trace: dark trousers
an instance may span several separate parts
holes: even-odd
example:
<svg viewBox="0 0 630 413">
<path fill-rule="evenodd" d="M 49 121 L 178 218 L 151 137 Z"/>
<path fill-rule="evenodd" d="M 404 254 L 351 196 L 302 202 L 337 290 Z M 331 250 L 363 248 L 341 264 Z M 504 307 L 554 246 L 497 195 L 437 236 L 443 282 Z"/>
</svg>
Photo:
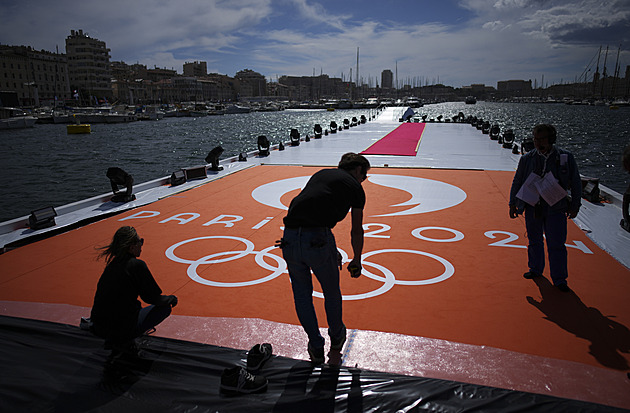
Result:
<svg viewBox="0 0 630 413">
<path fill-rule="evenodd" d="M 545 261 L 544 244 L 546 239 L 549 261 L 550 275 L 554 285 L 565 284 L 568 276 L 567 261 L 567 250 L 565 244 L 567 236 L 567 218 L 565 212 L 552 211 L 546 204 L 543 203 L 538 214 L 535 213 L 535 207 L 527 205 L 525 209 L 525 218 L 528 240 L 528 264 L 530 271 L 540 274 L 542 274 L 545 266 Z"/>
</svg>

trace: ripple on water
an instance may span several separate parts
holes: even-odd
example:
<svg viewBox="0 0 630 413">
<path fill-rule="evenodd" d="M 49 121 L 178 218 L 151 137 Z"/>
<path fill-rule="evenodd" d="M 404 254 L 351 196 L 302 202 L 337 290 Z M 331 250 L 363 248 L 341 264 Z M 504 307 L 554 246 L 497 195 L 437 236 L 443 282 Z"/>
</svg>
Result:
<svg viewBox="0 0 630 413">
<path fill-rule="evenodd" d="M 109 166 L 119 166 L 131 173 L 136 182 L 143 182 L 165 176 L 183 167 L 200 164 L 214 146 L 221 145 L 225 150 L 223 158 L 256 149 L 256 140 L 259 135 L 266 135 L 271 142 L 287 141 L 291 128 L 297 128 L 302 135 L 313 134 L 313 125 L 319 122 L 325 129 L 333 119 L 339 124 L 346 118 L 368 113 L 368 109 L 329 111 L 321 110 L 291 110 L 280 112 L 264 112 L 195 118 L 166 118 L 156 122 L 136 122 L 128 124 L 94 124 L 90 135 L 67 135 L 65 125 L 37 125 L 33 128 L 13 131 L 2 131 L 3 149 L 0 153 L 1 176 L 0 183 L 0 221 L 29 214 L 31 210 L 50 205 L 56 206 L 108 192 L 110 188 L 105 173 Z M 630 143 L 630 107 L 613 111 L 605 107 L 573 106 L 558 104 L 506 104 L 479 102 L 475 105 L 460 103 L 446 103 L 418 108 L 417 112 L 434 118 L 440 115 L 451 117 L 460 112 L 480 117 L 500 125 L 502 129 L 513 128 L 518 140 L 530 135 L 533 125 L 540 123 L 553 123 L 559 131 L 558 145 L 573 152 L 583 174 L 600 178 L 603 184 L 621 193 L 628 186 L 628 175 L 622 169 L 620 159 L 622 149 Z"/>
</svg>

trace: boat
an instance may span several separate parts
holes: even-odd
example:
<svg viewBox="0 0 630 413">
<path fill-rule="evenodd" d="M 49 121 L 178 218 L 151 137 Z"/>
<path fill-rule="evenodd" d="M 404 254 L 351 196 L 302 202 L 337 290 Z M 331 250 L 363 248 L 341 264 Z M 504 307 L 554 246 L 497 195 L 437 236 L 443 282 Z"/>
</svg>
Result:
<svg viewBox="0 0 630 413">
<path fill-rule="evenodd" d="M 228 114 L 251 113 L 251 109 L 248 107 L 243 106 L 239 105 L 227 105 L 225 109 L 225 113 Z"/>
<path fill-rule="evenodd" d="M 338 102 L 337 107 L 340 109 L 349 109 L 353 108 L 353 104 L 351 100 L 347 99 L 340 99 Z"/>
<path fill-rule="evenodd" d="M 477 101 L 475 97 L 473 96 L 467 96 L 465 99 L 465 103 L 468 104 L 476 104 Z"/>
<path fill-rule="evenodd" d="M 365 108 L 377 108 L 379 104 L 379 102 L 378 98 L 374 97 L 369 97 L 371 98 L 368 98 L 365 104 Z"/>
<path fill-rule="evenodd" d="M 143 108 L 139 108 L 136 112 L 136 116 L 138 120 L 159 120 L 165 117 L 165 113 L 159 108 L 155 106 L 147 106 Z"/>
<path fill-rule="evenodd" d="M 64 112 L 54 113 L 53 116 L 53 123 L 80 123 L 84 124 L 105 123 L 121 123 L 134 122 L 138 120 L 137 115 L 132 111 L 127 110 L 123 107 L 119 107 L 115 108 L 111 106 L 101 106 L 97 107 L 81 107 L 71 108 Z"/>
<path fill-rule="evenodd" d="M 444 119 L 467 119 L 455 122 L 399 122 L 407 107 L 388 107 L 355 128 L 292 146 L 286 142 L 271 146 L 264 155 L 257 150 L 220 160 L 223 170 L 209 171 L 206 165 L 184 171 L 175 186 L 168 175 L 133 187 L 135 201 L 112 203 L 110 193 L 32 214 L 55 218 L 54 225 L 43 228 L 28 227 L 29 216 L 0 223 L 0 284 L 0 360 L 5 378 L 0 393 L 5 411 L 82 411 L 151 409 L 177 411 L 475 411 L 553 411 L 616 412 L 630 409 L 628 339 L 629 335 L 630 235 L 619 227 L 621 195 L 599 184 L 601 202 L 584 201 L 579 216 L 568 225 L 569 280 L 573 293 L 560 293 L 548 281 L 548 273 L 534 281 L 522 278 L 527 258 L 524 220 L 508 218 L 506 199 L 520 154 L 507 149 L 475 128 L 466 117 L 445 113 Z M 282 254 L 275 246 L 290 200 L 316 170 L 336 166 L 343 152 L 363 152 L 372 165 L 365 183 L 363 272 L 359 279 L 350 279 L 345 268 L 351 255 L 349 217 L 334 228 L 343 264 L 341 285 L 348 338 L 341 352 L 329 352 L 323 365 L 310 364 L 305 335 L 294 312 L 291 288 Z M 103 341 L 81 328 L 81 317 L 89 317 L 94 291 L 104 263 L 95 259 L 96 251 L 121 225 L 134 225 L 145 239 L 143 257 L 166 294 L 176 294 L 180 300 L 172 315 L 141 341 L 142 360 L 108 365 Z M 247 353 L 256 343 L 271 343 L 274 354 L 258 373 L 270 380 L 266 393 L 225 397 L 219 389 L 223 368 L 246 365 Z M 319 285 L 315 283 L 315 307 L 326 338 L 324 307 Z"/>
<path fill-rule="evenodd" d="M 419 98 L 415 97 L 411 96 L 413 97 L 407 97 L 405 101 L 405 104 L 410 107 L 413 108 L 418 108 L 423 106 L 423 104 Z"/>
<path fill-rule="evenodd" d="M 89 124 L 69 124 L 65 127 L 67 128 L 67 133 L 70 134 L 84 134 L 91 133 L 91 125 Z"/>
<path fill-rule="evenodd" d="M 33 127 L 37 121 L 36 117 L 28 115 L 20 109 L 9 107 L 0 107 L 0 130 L 11 129 L 16 129 L 29 128 Z"/>
</svg>

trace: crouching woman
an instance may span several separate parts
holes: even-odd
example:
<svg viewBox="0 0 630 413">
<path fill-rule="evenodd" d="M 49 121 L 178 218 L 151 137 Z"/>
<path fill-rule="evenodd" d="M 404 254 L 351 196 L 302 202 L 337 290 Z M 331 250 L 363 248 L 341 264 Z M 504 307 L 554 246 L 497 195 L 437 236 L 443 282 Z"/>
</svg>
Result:
<svg viewBox="0 0 630 413">
<path fill-rule="evenodd" d="M 132 226 L 123 226 L 116 231 L 110 244 L 102 248 L 98 258 L 106 258 L 106 266 L 98 282 L 91 314 L 92 330 L 96 335 L 105 339 L 105 349 L 113 349 L 112 356 L 116 353 L 137 353 L 135 339 L 154 328 L 171 314 L 171 309 L 178 304 L 177 296 L 171 295 L 162 295 L 162 291 L 153 277 L 145 262 L 139 259 L 144 241 Z M 138 297 L 149 305 L 143 308 Z"/>
</svg>

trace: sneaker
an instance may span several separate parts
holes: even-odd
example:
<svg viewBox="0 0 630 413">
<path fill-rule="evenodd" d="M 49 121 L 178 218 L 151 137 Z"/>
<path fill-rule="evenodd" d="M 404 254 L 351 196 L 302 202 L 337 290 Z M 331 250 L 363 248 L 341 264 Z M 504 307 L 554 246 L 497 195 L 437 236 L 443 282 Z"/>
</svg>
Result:
<svg viewBox="0 0 630 413">
<path fill-rule="evenodd" d="M 311 361 L 315 364 L 320 364 L 324 363 L 324 348 L 318 348 L 316 349 L 311 347 L 310 343 L 308 346 L 308 353 Z"/>
<path fill-rule="evenodd" d="M 562 292 L 570 292 L 571 290 L 569 286 L 565 283 L 561 284 L 556 285 L 556 287 Z"/>
<path fill-rule="evenodd" d="M 267 389 L 268 381 L 264 376 L 254 376 L 242 367 L 236 366 L 234 367 L 224 369 L 222 374 L 220 387 L 221 391 L 230 394 L 246 394 L 259 392 L 263 392 Z"/>
<path fill-rule="evenodd" d="M 343 335 L 340 337 L 336 339 L 331 338 L 331 350 L 333 350 L 338 351 L 342 349 L 346 340 L 346 330 L 344 329 Z"/>
<path fill-rule="evenodd" d="M 247 369 L 250 371 L 257 371 L 262 367 L 265 362 L 271 358 L 272 354 L 272 345 L 268 343 L 254 345 L 247 355 Z"/>
<path fill-rule="evenodd" d="M 542 277 L 542 274 L 537 273 L 532 271 L 529 271 L 525 273 L 524 272 L 523 277 L 526 279 L 531 279 L 539 277 Z"/>
</svg>

